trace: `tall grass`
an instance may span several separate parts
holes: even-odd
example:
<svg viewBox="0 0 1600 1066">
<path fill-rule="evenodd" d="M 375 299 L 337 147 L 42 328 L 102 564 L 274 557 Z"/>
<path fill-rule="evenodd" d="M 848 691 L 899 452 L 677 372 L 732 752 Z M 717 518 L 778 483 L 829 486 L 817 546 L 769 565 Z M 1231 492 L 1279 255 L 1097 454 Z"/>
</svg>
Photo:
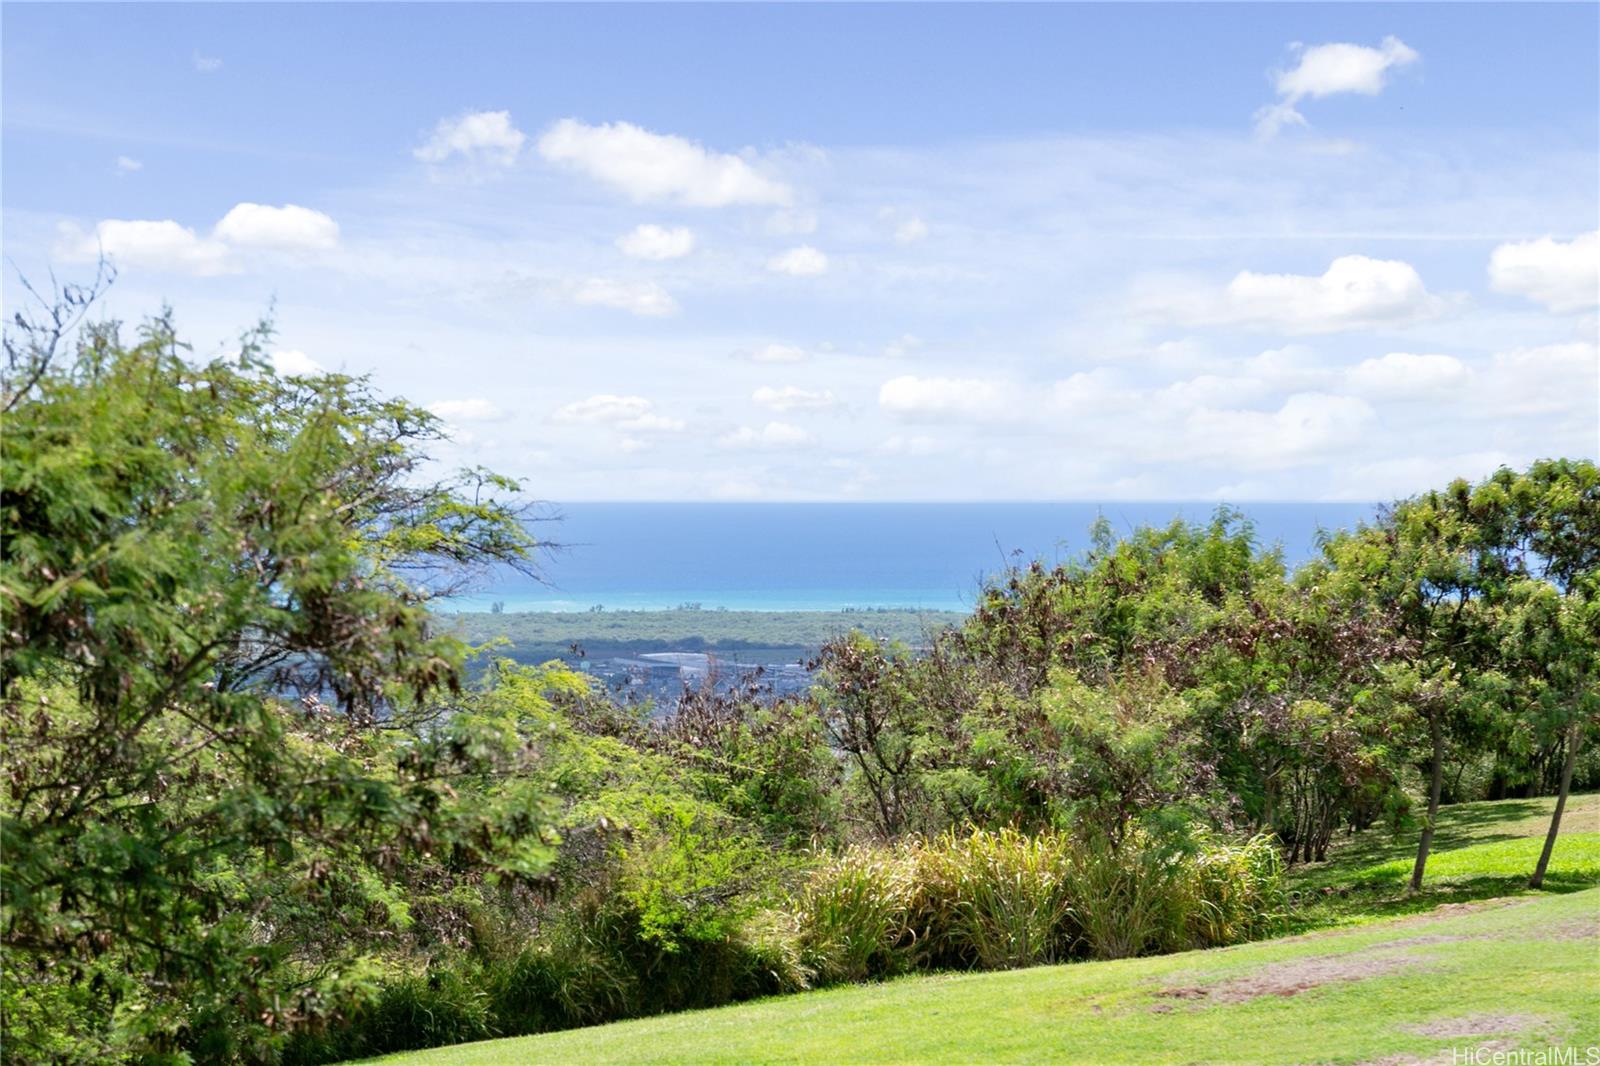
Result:
<svg viewBox="0 0 1600 1066">
<path fill-rule="evenodd" d="M 1282 914 L 1282 872 L 1275 847 L 1264 837 L 1240 845 L 1206 842 L 1196 851 L 1178 850 L 1136 833 L 1117 847 L 1052 832 L 1031 836 L 1004 829 L 909 840 L 887 849 L 852 849 L 822 861 L 794 904 L 805 962 L 817 984 L 882 978 L 912 968 L 1006 969 L 1078 958 L 1116 958 L 1240 942 L 1272 931 Z"/>
<path fill-rule="evenodd" d="M 1009 828 L 994 832 L 976 830 L 964 837 L 950 833 L 930 841 L 917 841 L 903 848 L 902 855 L 912 871 L 911 925 L 920 932 L 924 964 L 1007 969 L 1057 961 L 1076 938 L 1077 924 L 1072 902 L 1072 884 L 1067 842 L 1057 834 L 1025 835 Z"/>
<path fill-rule="evenodd" d="M 1180 850 L 1135 833 L 1117 848 L 1055 832 L 1029 835 L 1005 828 L 906 840 L 892 847 L 857 847 L 816 856 L 805 881 L 783 906 L 749 907 L 693 936 L 653 937 L 629 897 L 600 890 L 571 901 L 542 924 L 532 942 L 487 958 L 464 957 L 436 964 L 420 976 L 395 977 L 337 1026 L 292 1040 L 284 1062 L 314 1063 L 497 1036 L 519 1035 L 718 1004 L 830 984 L 878 980 L 914 970 L 1015 968 L 1082 958 L 1116 958 L 1238 942 L 1271 933 L 1282 918 L 1284 896 L 1278 851 L 1265 836 L 1239 845 L 1203 840 L 1198 850 Z"/>
<path fill-rule="evenodd" d="M 898 852 L 854 847 L 821 860 L 794 904 L 804 964 L 819 984 L 872 980 L 902 972 L 911 965 L 913 940 L 910 916 L 914 872 Z"/>
</svg>

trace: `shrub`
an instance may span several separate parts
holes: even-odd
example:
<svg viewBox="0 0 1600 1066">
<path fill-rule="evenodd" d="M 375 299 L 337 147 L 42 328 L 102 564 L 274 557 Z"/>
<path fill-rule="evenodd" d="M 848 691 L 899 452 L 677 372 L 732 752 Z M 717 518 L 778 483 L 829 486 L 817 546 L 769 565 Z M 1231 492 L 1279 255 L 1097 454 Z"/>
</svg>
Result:
<svg viewBox="0 0 1600 1066">
<path fill-rule="evenodd" d="M 1188 921 L 1188 939 L 1194 947 L 1225 946 L 1269 935 L 1281 928 L 1286 903 L 1281 852 L 1270 835 L 1261 834 L 1240 845 L 1211 843 L 1201 849 L 1188 868 L 1192 897 Z"/>
<path fill-rule="evenodd" d="M 920 932 L 925 959 L 936 965 L 976 966 L 985 969 L 1006 969 L 1057 961 L 1076 936 L 1077 923 L 1070 899 L 1071 880 L 1067 841 L 1056 832 L 1029 836 L 1008 828 L 995 832 L 974 829 L 967 837 L 950 833 L 907 849 L 915 868 L 914 925 Z"/>
<path fill-rule="evenodd" d="M 794 905 L 798 919 L 803 963 L 820 984 L 869 980 L 901 973 L 911 964 L 909 913 L 912 886 L 907 865 L 895 852 L 855 847 L 825 859 L 816 867 Z"/>
</svg>

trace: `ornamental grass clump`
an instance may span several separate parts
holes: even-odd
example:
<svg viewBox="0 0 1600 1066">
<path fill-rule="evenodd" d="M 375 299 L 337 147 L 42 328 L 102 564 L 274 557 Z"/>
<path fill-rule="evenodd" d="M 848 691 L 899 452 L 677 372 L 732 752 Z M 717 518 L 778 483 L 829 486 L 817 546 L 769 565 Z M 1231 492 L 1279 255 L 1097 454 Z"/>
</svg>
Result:
<svg viewBox="0 0 1600 1066">
<path fill-rule="evenodd" d="M 853 847 L 821 860 L 794 902 L 804 963 L 819 984 L 870 980 L 895 975 L 911 968 L 914 933 L 908 918 L 913 889 L 912 868 L 897 851 Z"/>
<path fill-rule="evenodd" d="M 1066 838 L 1053 832 L 1030 836 L 1006 827 L 998 831 L 974 830 L 965 836 L 951 832 L 930 840 L 913 842 L 903 849 L 915 872 L 913 919 L 925 963 L 938 966 L 1008 969 L 1053 962 L 1065 957 L 1078 932 L 1071 901 L 1071 869 Z"/>
</svg>

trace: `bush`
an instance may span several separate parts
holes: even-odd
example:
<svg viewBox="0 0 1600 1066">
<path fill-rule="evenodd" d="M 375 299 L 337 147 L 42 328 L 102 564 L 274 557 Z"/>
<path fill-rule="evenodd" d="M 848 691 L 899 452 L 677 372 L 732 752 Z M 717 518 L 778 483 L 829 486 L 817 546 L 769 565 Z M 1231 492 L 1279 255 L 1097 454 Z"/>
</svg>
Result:
<svg viewBox="0 0 1600 1066">
<path fill-rule="evenodd" d="M 913 884 L 907 864 L 897 852 L 854 847 L 823 860 L 813 871 L 803 891 L 793 905 L 797 914 L 803 963 L 820 984 L 863 981 L 895 975 L 910 967 L 912 932 L 908 921 Z"/>
<path fill-rule="evenodd" d="M 1221 946 L 1260 938 L 1277 932 L 1283 924 L 1286 902 L 1281 852 L 1270 835 L 1260 834 L 1239 845 L 1213 843 L 1201 849 L 1189 867 L 1192 898 L 1188 922 L 1188 940 L 1193 947 Z"/>
<path fill-rule="evenodd" d="M 1008 828 L 995 832 L 974 829 L 968 837 L 949 833 L 929 842 L 913 845 L 906 851 L 915 865 L 914 926 L 920 931 L 924 958 L 935 965 L 1004 969 L 1055 962 L 1077 937 L 1077 920 L 1071 901 L 1071 870 L 1066 839 L 1055 832 L 1029 836 Z"/>
</svg>

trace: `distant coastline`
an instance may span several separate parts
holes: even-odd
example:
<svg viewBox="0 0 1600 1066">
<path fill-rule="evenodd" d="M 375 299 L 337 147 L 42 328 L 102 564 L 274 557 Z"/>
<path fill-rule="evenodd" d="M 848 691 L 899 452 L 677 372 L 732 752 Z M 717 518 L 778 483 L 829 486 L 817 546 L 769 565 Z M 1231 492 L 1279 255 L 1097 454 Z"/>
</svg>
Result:
<svg viewBox="0 0 1600 1066">
<path fill-rule="evenodd" d="M 506 613 L 583 613 L 590 610 L 659 612 L 697 603 L 703 611 L 835 613 L 852 609 L 969 612 L 984 579 L 1021 560 L 1060 561 L 1077 556 L 1089 545 L 1091 525 L 1103 517 L 1118 536 L 1142 525 L 1165 526 L 1177 518 L 1194 524 L 1208 521 L 1219 505 L 1197 501 L 1133 502 L 977 503 L 581 503 L 550 506 L 562 519 L 535 523 L 533 532 L 554 546 L 539 558 L 541 582 L 513 573 L 491 575 L 476 589 L 437 604 L 439 612 L 489 612 L 497 603 Z M 1370 503 L 1279 503 L 1252 503 L 1235 508 L 1254 523 L 1258 544 L 1279 546 L 1291 567 L 1315 554 L 1319 531 L 1346 528 L 1375 514 Z"/>
</svg>

